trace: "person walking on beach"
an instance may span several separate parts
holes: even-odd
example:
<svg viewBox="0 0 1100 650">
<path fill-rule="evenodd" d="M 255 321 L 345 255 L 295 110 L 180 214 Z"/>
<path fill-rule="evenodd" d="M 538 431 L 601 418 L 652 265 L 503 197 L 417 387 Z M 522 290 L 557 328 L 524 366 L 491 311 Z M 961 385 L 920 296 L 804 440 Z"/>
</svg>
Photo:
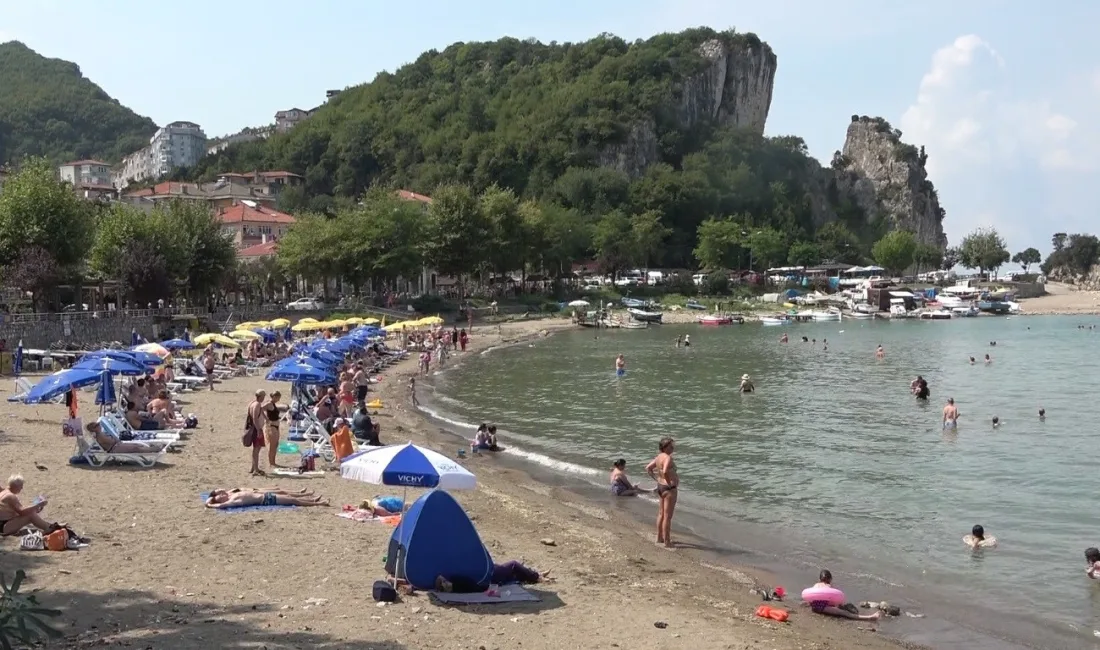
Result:
<svg viewBox="0 0 1100 650">
<path fill-rule="evenodd" d="M 949 397 L 946 405 L 943 410 L 943 429 L 955 429 L 957 426 L 957 420 L 959 416 L 959 413 L 953 398 Z"/>
<path fill-rule="evenodd" d="M 625 374 L 625 359 L 624 355 L 620 353 L 616 358 L 615 362 L 615 366 L 616 376 L 622 378 Z"/>
<path fill-rule="evenodd" d="M 246 424 L 250 427 L 252 432 L 251 457 L 251 464 L 250 475 L 255 476 L 264 474 L 259 468 L 260 451 L 264 446 L 264 418 L 263 407 L 266 394 L 265 390 L 256 390 L 254 400 L 248 406 Z"/>
<path fill-rule="evenodd" d="M 675 463 L 672 457 L 674 450 L 674 440 L 669 437 L 665 437 L 660 440 L 658 445 L 659 453 L 646 467 L 646 472 L 657 484 L 655 492 L 659 500 L 657 520 L 657 543 L 662 544 L 667 548 L 673 548 L 670 530 L 677 500 L 677 492 L 679 480 Z"/>
<path fill-rule="evenodd" d="M 464 327 L 459 334 L 459 343 L 461 351 L 465 353 L 468 342 L 468 336 L 467 332 Z"/>
<path fill-rule="evenodd" d="M 453 352 L 458 350 L 459 337 L 460 335 L 458 330 L 456 327 L 452 327 L 452 330 L 450 335 L 451 341 L 451 345 Z"/>
<path fill-rule="evenodd" d="M 409 391 L 411 402 L 414 407 L 419 407 L 419 404 L 416 392 L 416 377 L 409 377 Z"/>
<path fill-rule="evenodd" d="M 214 375 L 215 361 L 212 343 L 207 349 L 204 355 L 204 368 L 211 391 L 214 391 Z"/>
</svg>

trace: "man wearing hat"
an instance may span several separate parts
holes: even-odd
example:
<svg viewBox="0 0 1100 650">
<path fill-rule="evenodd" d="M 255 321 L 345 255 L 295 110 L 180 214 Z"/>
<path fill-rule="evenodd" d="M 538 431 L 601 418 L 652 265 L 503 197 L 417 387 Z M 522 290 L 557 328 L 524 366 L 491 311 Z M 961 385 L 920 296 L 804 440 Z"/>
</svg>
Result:
<svg viewBox="0 0 1100 650">
<path fill-rule="evenodd" d="M 754 392 L 754 386 L 748 374 L 743 374 L 741 378 L 741 382 L 739 388 L 739 393 L 749 393 Z"/>
</svg>

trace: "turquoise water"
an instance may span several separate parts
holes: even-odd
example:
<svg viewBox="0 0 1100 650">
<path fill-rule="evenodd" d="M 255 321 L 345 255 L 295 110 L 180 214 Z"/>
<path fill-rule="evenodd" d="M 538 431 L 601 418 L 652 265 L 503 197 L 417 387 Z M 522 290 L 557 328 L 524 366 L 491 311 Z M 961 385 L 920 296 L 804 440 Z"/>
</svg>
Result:
<svg viewBox="0 0 1100 650">
<path fill-rule="evenodd" d="M 781 531 L 789 552 L 825 558 L 842 556 L 864 567 L 864 576 L 887 585 L 922 588 L 961 602 L 976 598 L 992 610 L 1088 637 L 1100 626 L 1100 588 L 1084 576 L 1083 548 L 1100 544 L 1096 513 L 1096 425 L 1100 330 L 1079 329 L 1100 319 L 1081 317 L 1014 317 L 925 322 L 851 321 L 770 327 L 752 324 L 732 327 L 664 326 L 641 331 L 565 332 L 526 347 L 495 350 L 436 377 L 432 409 L 455 423 L 497 422 L 511 451 L 603 486 L 611 460 L 624 456 L 636 481 L 662 435 L 676 438 L 682 501 L 716 517 Z M 972 554 L 960 540 L 978 522 L 1001 542 L 998 549 Z M 941 430 L 941 409 L 948 396 L 955 398 L 962 416 L 956 433 Z M 916 403 L 907 388 L 917 373 L 927 378 L 933 395 L 928 405 Z M 737 394 L 741 374 L 751 374 L 758 392 Z M 614 377 L 614 356 L 626 354 L 627 375 Z M 691 333 L 691 349 L 674 348 L 677 334 Z M 875 360 L 874 349 L 882 343 L 886 360 Z M 1004 422 L 998 430 L 990 424 L 995 414 Z M 1045 422 L 1036 416 L 1040 406 L 1048 411 Z M 802 335 L 818 339 L 816 344 L 799 342 Z M 777 342 L 784 331 L 792 342 Z"/>
</svg>

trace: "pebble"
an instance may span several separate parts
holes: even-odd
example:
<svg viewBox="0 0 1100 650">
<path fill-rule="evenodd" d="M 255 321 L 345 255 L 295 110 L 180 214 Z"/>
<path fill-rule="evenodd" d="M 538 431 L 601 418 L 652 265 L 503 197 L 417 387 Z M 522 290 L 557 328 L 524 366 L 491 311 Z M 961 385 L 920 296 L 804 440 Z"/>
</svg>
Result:
<svg viewBox="0 0 1100 650">
<path fill-rule="evenodd" d="M 555 540 L 554 540 L 550 538 L 545 538 L 540 540 L 540 543 L 546 546 L 550 546 L 552 547 L 557 545 Z"/>
</svg>

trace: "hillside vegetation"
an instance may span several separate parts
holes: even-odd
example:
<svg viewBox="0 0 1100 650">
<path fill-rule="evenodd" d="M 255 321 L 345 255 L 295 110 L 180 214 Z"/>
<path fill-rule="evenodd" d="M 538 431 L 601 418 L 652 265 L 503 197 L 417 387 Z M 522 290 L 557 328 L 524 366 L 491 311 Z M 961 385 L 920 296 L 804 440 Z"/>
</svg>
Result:
<svg viewBox="0 0 1100 650">
<path fill-rule="evenodd" d="M 18 162 L 25 156 L 43 156 L 55 163 L 79 159 L 93 158 L 113 162 L 146 145 L 157 127 L 149 118 L 138 115 L 112 98 L 97 85 L 83 76 L 78 66 L 71 62 L 43 57 L 20 42 L 0 43 L 0 162 Z"/>
<path fill-rule="evenodd" d="M 862 212 L 835 195 L 822 197 L 820 169 L 799 137 L 766 137 L 704 121 L 683 125 L 673 110 L 686 81 L 706 69 L 708 62 L 698 51 L 701 43 L 717 39 L 736 52 L 765 47 L 756 36 L 701 28 L 630 43 L 609 34 L 576 44 L 543 43 L 506 38 L 495 42 L 454 44 L 442 51 L 430 51 L 393 73 L 380 73 L 373 82 L 346 90 L 289 133 L 235 146 L 203 160 L 191 176 L 208 179 L 223 171 L 286 169 L 305 176 L 305 193 L 291 192 L 282 204 L 285 209 L 334 213 L 372 186 L 400 187 L 432 196 L 441 185 L 466 185 L 476 196 L 495 186 L 512 191 L 518 198 L 577 212 L 586 226 L 597 228 L 602 219 L 657 215 L 666 232 L 655 255 L 645 254 L 649 263 L 688 267 L 748 258 L 749 238 L 758 232 L 762 255 L 752 256 L 759 263 L 784 263 L 794 243 L 800 260 L 842 256 L 857 261 L 870 254 L 870 240 L 847 231 L 863 227 Z M 600 151 L 620 141 L 642 120 L 654 121 L 660 160 L 637 178 L 597 165 Z M 846 224 L 829 224 L 822 242 L 812 216 L 812 198 L 821 197 Z M 721 245 L 709 247 L 705 262 L 695 254 L 701 227 L 709 218 L 719 222 Z"/>
</svg>

